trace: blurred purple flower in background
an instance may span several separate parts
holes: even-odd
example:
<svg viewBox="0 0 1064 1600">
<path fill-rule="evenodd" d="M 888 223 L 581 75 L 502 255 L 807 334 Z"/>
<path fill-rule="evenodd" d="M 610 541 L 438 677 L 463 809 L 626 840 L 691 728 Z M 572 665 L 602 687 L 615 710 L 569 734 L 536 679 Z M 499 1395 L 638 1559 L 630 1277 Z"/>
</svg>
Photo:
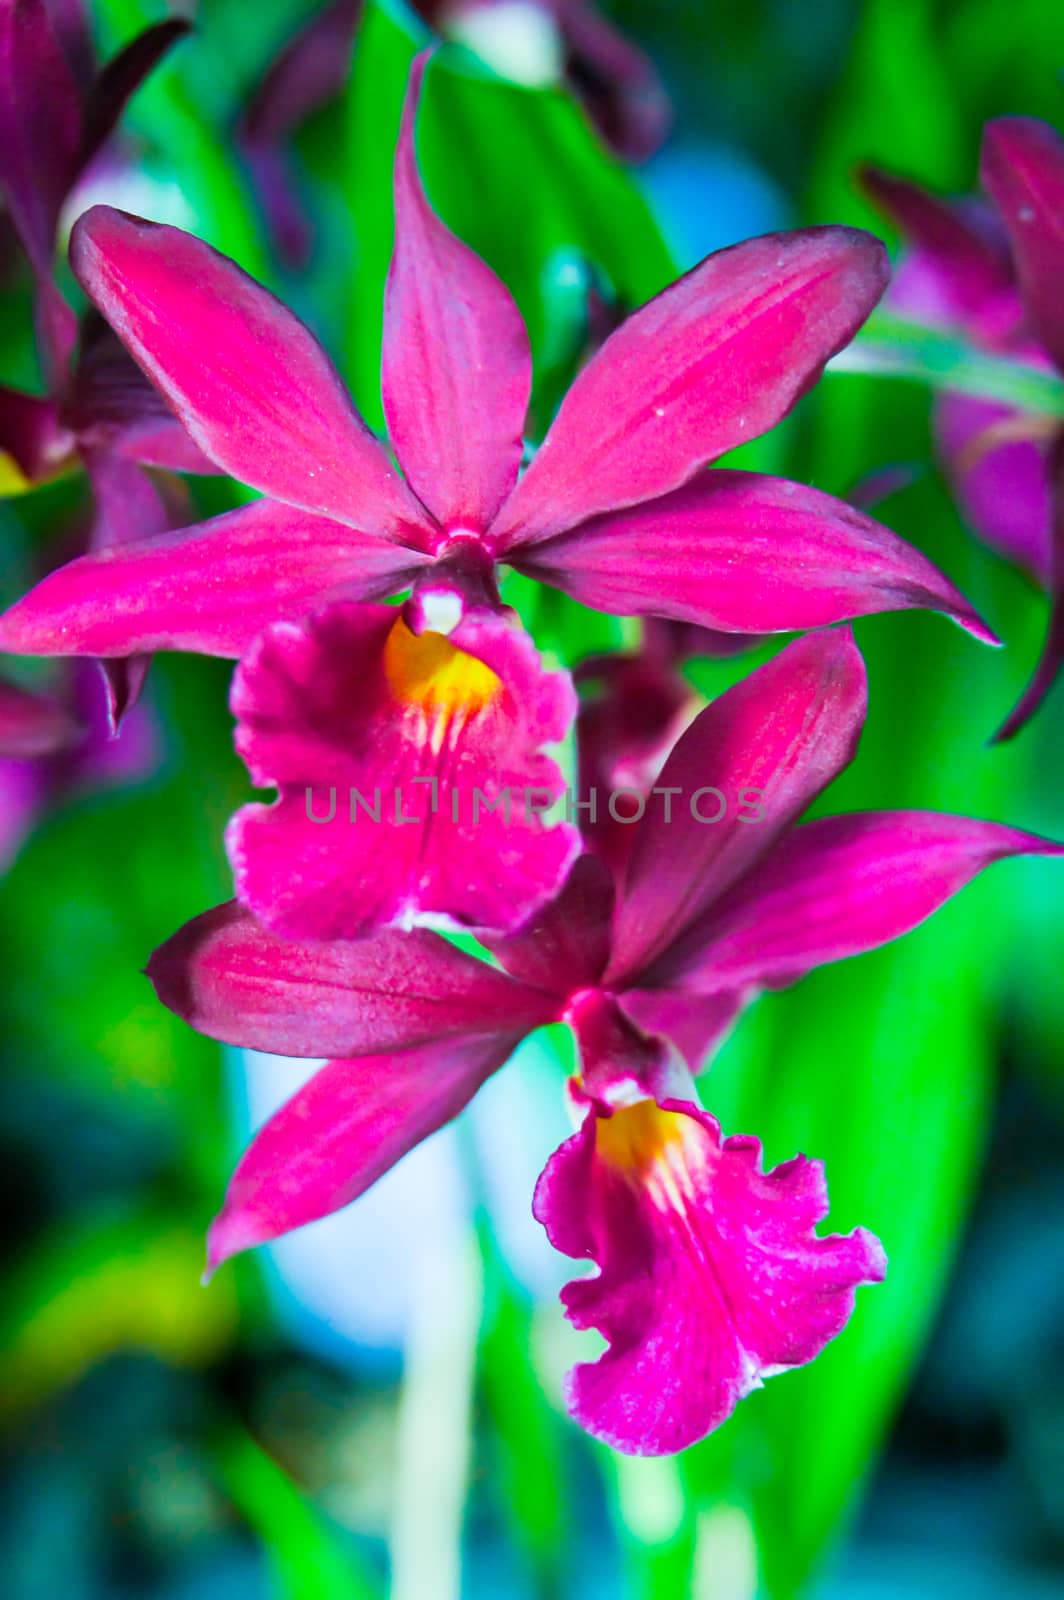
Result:
<svg viewBox="0 0 1064 1600">
<path fill-rule="evenodd" d="M 897 225 L 909 245 L 890 290 L 891 308 L 915 321 L 960 330 L 976 347 L 1064 373 L 1064 314 L 1061 309 L 1061 285 L 1064 280 L 1064 143 L 1049 125 L 1032 118 L 1004 116 L 985 125 L 980 178 L 992 205 L 976 199 L 945 200 L 906 180 L 869 168 L 864 174 L 865 187 Z M 1033 575 L 1050 595 L 1051 607 L 1046 644 L 1030 685 L 995 737 L 1006 740 L 1020 731 L 1037 711 L 1064 663 L 1064 445 L 1060 420 L 967 395 L 946 393 L 936 400 L 935 425 L 942 457 L 966 515 L 986 542 Z"/>
</svg>

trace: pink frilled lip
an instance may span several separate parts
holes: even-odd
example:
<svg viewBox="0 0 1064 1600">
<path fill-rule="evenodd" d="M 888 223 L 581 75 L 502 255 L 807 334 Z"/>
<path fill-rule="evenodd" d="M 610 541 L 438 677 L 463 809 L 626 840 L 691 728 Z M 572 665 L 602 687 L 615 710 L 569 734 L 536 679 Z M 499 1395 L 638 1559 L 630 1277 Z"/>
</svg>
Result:
<svg viewBox="0 0 1064 1600">
<path fill-rule="evenodd" d="M 579 849 L 578 831 L 568 821 L 545 822 L 544 813 L 563 793 L 563 774 L 543 748 L 563 738 L 575 713 L 575 695 L 566 673 L 544 671 L 530 638 L 503 613 L 469 612 L 446 636 L 429 628 L 415 635 L 395 608 L 339 603 L 300 624 L 281 624 L 267 630 L 238 668 L 232 688 L 238 747 L 256 783 L 277 785 L 277 802 L 247 806 L 231 822 L 227 840 L 239 896 L 266 925 L 292 938 L 354 938 L 379 925 L 437 922 L 499 930 L 515 928 L 556 892 Z"/>
<path fill-rule="evenodd" d="M 820 1238 L 814 1231 L 829 1207 L 821 1164 L 800 1155 L 765 1173 L 759 1140 L 745 1135 L 722 1139 L 718 1121 L 685 1099 L 647 1100 L 615 1110 L 584 1097 L 583 1125 L 549 1160 L 536 1188 L 533 1209 L 553 1244 L 567 1255 L 595 1263 L 595 1275 L 569 1283 L 561 1294 L 569 1319 L 579 1329 L 598 1329 L 610 1346 L 596 1362 L 577 1365 L 566 1378 L 565 1401 L 574 1418 L 593 1435 L 627 1454 L 669 1454 L 693 1444 L 726 1421 L 739 1401 L 772 1375 L 811 1361 L 843 1330 L 853 1311 L 857 1287 L 883 1279 L 887 1262 L 879 1241 L 865 1230 Z"/>
</svg>

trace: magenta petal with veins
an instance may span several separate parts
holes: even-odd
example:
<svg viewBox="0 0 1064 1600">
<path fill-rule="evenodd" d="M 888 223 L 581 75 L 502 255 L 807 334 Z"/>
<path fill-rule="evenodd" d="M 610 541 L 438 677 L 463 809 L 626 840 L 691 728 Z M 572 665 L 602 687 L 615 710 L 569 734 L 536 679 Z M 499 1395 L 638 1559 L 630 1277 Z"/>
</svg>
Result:
<svg viewBox="0 0 1064 1600">
<path fill-rule="evenodd" d="M 470 613 L 448 637 L 431 631 L 414 634 L 394 608 L 337 604 L 301 624 L 280 624 L 268 630 L 239 666 L 232 690 L 238 745 L 255 782 L 279 787 L 276 804 L 246 806 L 230 823 L 228 844 L 239 896 L 267 925 L 293 938 L 354 938 L 381 924 L 412 925 L 430 918 L 498 930 L 514 929 L 555 893 L 579 849 L 577 829 L 563 821 L 547 827 L 542 814 L 563 791 L 562 774 L 542 747 L 563 737 L 575 712 L 575 696 L 566 673 L 545 673 L 528 635 L 497 613 Z"/>
<path fill-rule="evenodd" d="M 800 1155 L 765 1174 L 759 1140 L 745 1135 L 722 1139 L 719 1124 L 696 1105 L 683 1100 L 646 1098 L 612 1108 L 600 1100 L 588 1101 L 581 1128 L 550 1158 L 536 1188 L 533 1210 L 558 1250 L 596 1266 L 595 1275 L 570 1282 L 561 1295 L 570 1320 L 578 1329 L 598 1329 L 610 1347 L 596 1362 L 579 1364 L 567 1375 L 567 1407 L 586 1430 L 621 1451 L 647 1456 L 674 1452 L 693 1444 L 724 1422 L 740 1400 L 773 1374 L 811 1361 L 843 1330 L 853 1310 L 857 1286 L 882 1280 L 887 1262 L 878 1240 L 861 1228 L 846 1236 L 819 1237 L 814 1230 L 829 1208 L 822 1166 Z"/>
</svg>

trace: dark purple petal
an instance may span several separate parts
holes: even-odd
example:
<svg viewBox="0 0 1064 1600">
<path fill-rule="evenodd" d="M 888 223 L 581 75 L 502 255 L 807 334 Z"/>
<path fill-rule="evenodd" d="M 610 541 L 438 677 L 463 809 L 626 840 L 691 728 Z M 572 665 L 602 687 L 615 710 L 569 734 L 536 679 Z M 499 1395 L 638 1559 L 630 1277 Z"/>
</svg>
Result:
<svg viewBox="0 0 1064 1600">
<path fill-rule="evenodd" d="M 51 276 L 57 219 L 68 189 L 76 176 L 82 129 L 78 88 L 54 30 L 46 0 L 6 0 L 0 8 L 0 179 L 18 234 L 37 274 L 43 279 Z"/>
<path fill-rule="evenodd" d="M 103 319 L 94 311 L 82 320 L 81 346 L 69 394 L 64 405 L 64 421 L 77 434 L 81 447 L 88 450 L 105 450 L 145 464 L 199 474 L 215 474 L 219 468 L 197 446 L 154 385 L 147 378 Z"/>
<path fill-rule="evenodd" d="M 577 990 L 597 984 L 609 958 L 611 922 L 614 904 L 614 889 L 609 873 L 597 858 L 586 854 L 578 857 L 559 895 L 538 911 L 518 933 L 505 937 L 485 936 L 483 942 L 513 977 L 558 996 L 567 997 Z"/>
<path fill-rule="evenodd" d="M 1006 741 L 1021 731 L 1040 708 L 1044 700 L 1056 683 L 1064 662 L 1064 428 L 1050 447 L 1047 470 L 1052 506 L 1048 584 L 1050 595 L 1050 613 L 1046 638 L 1033 676 L 1018 704 L 995 735 L 994 742 Z"/>
<path fill-rule="evenodd" d="M 60 423 L 56 406 L 50 400 L 31 395 L 0 385 L 0 453 L 10 458 L 28 483 L 39 481 L 59 469 L 69 457 L 74 447 L 73 437 Z"/>
<path fill-rule="evenodd" d="M 231 1178 L 222 1210 L 212 1223 L 208 1238 L 208 1271 L 213 1271 L 224 1259 L 330 1214 L 354 1201 L 411 1149 L 458 1114 L 490 1075 L 504 1064 L 520 1040 L 521 1034 L 493 1033 L 483 1037 L 460 1038 L 403 1051 L 328 1062 L 258 1131 Z"/>
<path fill-rule="evenodd" d="M 531 380 L 531 353 L 523 320 L 507 289 L 483 261 L 443 225 L 426 200 L 414 152 L 414 123 L 428 51 L 411 68 L 395 163 L 395 246 L 387 281 L 382 362 L 382 394 L 390 438 L 406 476 L 419 497 L 447 530 L 485 531 L 517 480 Z"/>
<path fill-rule="evenodd" d="M 766 236 L 717 252 L 632 315 L 607 340 L 575 380 L 531 466 L 502 511 L 493 536 L 500 551 L 566 531 L 595 514 L 636 504 L 679 487 L 707 462 L 774 426 L 817 379 L 827 360 L 848 342 L 882 294 L 890 271 L 880 242 L 859 230 L 829 227 Z"/>
<path fill-rule="evenodd" d="M 356 938 L 384 924 L 409 925 L 432 919 L 502 931 L 515 929 L 556 892 L 579 849 L 579 834 L 569 823 L 545 826 L 542 811 L 563 792 L 562 774 L 542 748 L 563 738 L 575 712 L 575 697 L 567 674 L 545 672 L 529 636 L 504 615 L 477 613 L 464 618 L 449 637 L 430 631 L 414 634 L 395 608 L 339 604 L 317 613 L 304 624 L 271 627 L 244 658 L 234 678 L 232 706 L 238 720 L 237 746 L 257 784 L 278 786 L 277 803 L 246 806 L 231 822 L 227 840 L 239 897 L 276 931 L 297 938 Z"/>
<path fill-rule="evenodd" d="M 848 630 L 834 630 L 799 639 L 703 710 L 680 740 L 661 773 L 657 788 L 674 794 L 655 793 L 639 828 L 629 865 L 625 893 L 617 914 L 613 956 L 608 977 L 641 985 L 638 975 L 759 858 L 852 758 L 866 712 L 865 666 Z"/>
<path fill-rule="evenodd" d="M 1048 443 L 1039 419 L 1000 404 L 964 395 L 945 393 L 937 398 L 934 417 L 938 448 L 963 513 L 985 542 L 1048 586 L 1051 564 L 1051 526 L 1047 452 Z"/>
<path fill-rule="evenodd" d="M 351 50 L 363 0 L 334 0 L 313 16 L 276 58 L 251 99 L 245 115 L 243 129 L 246 138 L 258 145 L 275 145 L 297 129 L 308 117 L 339 96 L 348 79 Z"/>
<path fill-rule="evenodd" d="M 879 1241 L 863 1230 L 820 1238 L 814 1231 L 829 1207 L 821 1164 L 799 1156 L 764 1174 L 760 1141 L 745 1135 L 722 1140 L 718 1122 L 692 1104 L 670 1099 L 638 1101 L 607 1114 L 597 1102 L 588 1108 L 582 1128 L 551 1157 L 537 1185 L 532 1209 L 556 1248 L 577 1259 L 589 1258 L 599 1268 L 597 1275 L 569 1283 L 562 1295 L 569 1319 L 578 1329 L 598 1328 L 610 1346 L 596 1362 L 575 1367 L 566 1380 L 566 1403 L 577 1421 L 604 1442 L 629 1453 L 651 1455 L 675 1452 L 697 1441 L 725 1421 L 740 1400 L 778 1371 L 810 1362 L 844 1328 L 853 1310 L 856 1286 L 883 1279 L 886 1263 Z"/>
<path fill-rule="evenodd" d="M 203 523 L 84 556 L 49 575 L 0 619 L 0 650 L 23 654 L 121 656 L 163 649 L 179 649 L 224 656 L 240 656 L 269 623 L 305 616 L 309 610 L 341 595 L 374 598 L 405 588 L 423 558 L 349 527 L 262 499 Z"/>
<path fill-rule="evenodd" d="M 1064 276 L 1064 142 L 1049 124 L 1033 118 L 1013 116 L 991 120 L 984 128 L 980 172 L 982 184 L 996 205 L 1007 230 L 1027 315 L 1034 332 L 1058 367 L 1064 372 L 1064 298 L 1060 289 Z"/>
<path fill-rule="evenodd" d="M 113 131 L 128 101 L 174 44 L 191 31 L 192 23 L 185 18 L 173 17 L 146 28 L 125 45 L 98 73 L 84 102 L 82 137 L 78 164 L 81 169 L 92 160 Z"/>
<path fill-rule="evenodd" d="M 959 325 L 979 333 L 1016 324 L 1017 316 L 1015 281 L 1006 236 L 988 207 L 941 197 L 912 182 L 871 167 L 862 170 L 862 182 L 869 195 L 893 221 L 911 248 L 904 258 L 890 287 L 890 305 L 895 311 L 922 323 Z"/>
<path fill-rule="evenodd" d="M 64 747 L 80 737 L 82 731 L 65 707 L 47 697 L 33 693 L 0 679 L 0 758 L 25 759 L 49 754 Z"/>
<path fill-rule="evenodd" d="M 830 817 L 803 824 L 779 842 L 768 856 L 732 889 L 684 945 L 668 958 L 671 981 L 702 994 L 748 986 L 784 984 L 820 965 L 873 949 L 901 936 L 922 922 L 991 862 L 1018 854 L 1064 855 L 1064 846 L 1000 824 L 930 812 L 900 811 Z"/>
<path fill-rule="evenodd" d="M 200 1032 L 227 1043 L 300 1057 L 374 1054 L 500 1030 L 517 1036 L 555 1018 L 557 1008 L 550 998 L 466 954 L 429 931 L 385 931 L 358 941 L 302 942 L 277 937 L 233 901 L 203 914 L 185 925 L 153 954 L 146 970 L 162 1003 Z"/>
<path fill-rule="evenodd" d="M 311 246 L 310 224 L 304 209 L 287 139 L 315 112 L 339 97 L 348 77 L 355 30 L 362 10 L 362 0 L 335 0 L 311 18 L 274 61 L 251 98 L 238 136 L 276 245 L 285 262 L 297 267 L 305 263 Z"/>
<path fill-rule="evenodd" d="M 608 865 L 620 882 L 635 838 L 641 799 L 649 793 L 671 748 L 701 703 L 679 672 L 663 639 L 660 651 L 649 637 L 638 654 L 590 658 L 581 663 L 573 678 L 583 689 L 577 720 L 578 789 L 582 810 L 579 822 L 586 842 Z M 662 622 L 658 626 L 664 634 L 671 625 Z M 689 633 L 709 634 L 692 628 Z"/>
<path fill-rule="evenodd" d="M 580 0 L 563 0 L 556 7 L 567 54 L 566 76 L 569 87 L 581 102 L 606 144 L 624 160 L 638 162 L 652 157 L 666 136 L 672 119 L 670 102 L 656 69 L 646 54 L 609 22 L 594 5 Z"/>
<path fill-rule="evenodd" d="M 432 535 L 424 514 L 392 468 L 385 451 L 358 415 L 332 363 L 308 329 L 270 293 L 210 246 L 177 228 L 138 219 L 98 205 L 79 218 L 71 238 L 71 263 L 83 287 L 153 382 L 162 390 L 198 445 L 225 471 L 280 501 L 366 529 L 379 536 L 417 545 Z"/>
<path fill-rule="evenodd" d="M 717 468 L 658 500 L 592 520 L 569 532 L 514 552 L 511 563 L 520 570 L 564 590 L 583 604 L 616 614 L 664 617 L 729 632 L 766 633 L 820 626 L 876 612 L 915 607 L 940 609 L 985 642 L 998 642 L 965 598 L 923 555 L 880 524 L 836 498 L 792 481 Z"/>
</svg>

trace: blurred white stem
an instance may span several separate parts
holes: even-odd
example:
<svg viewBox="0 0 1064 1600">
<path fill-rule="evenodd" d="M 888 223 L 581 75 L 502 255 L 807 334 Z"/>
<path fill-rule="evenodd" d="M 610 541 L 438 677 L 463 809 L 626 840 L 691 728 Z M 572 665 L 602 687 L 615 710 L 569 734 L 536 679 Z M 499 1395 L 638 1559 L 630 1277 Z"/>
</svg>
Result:
<svg viewBox="0 0 1064 1600">
<path fill-rule="evenodd" d="M 461 1548 L 471 1449 L 471 1415 L 482 1289 L 480 1258 L 471 1226 L 455 1226 L 416 1283 L 404 1356 L 404 1370 L 399 1409 L 396 1475 L 390 1543 L 392 1577 L 391 1600 L 461 1600 Z"/>
</svg>

